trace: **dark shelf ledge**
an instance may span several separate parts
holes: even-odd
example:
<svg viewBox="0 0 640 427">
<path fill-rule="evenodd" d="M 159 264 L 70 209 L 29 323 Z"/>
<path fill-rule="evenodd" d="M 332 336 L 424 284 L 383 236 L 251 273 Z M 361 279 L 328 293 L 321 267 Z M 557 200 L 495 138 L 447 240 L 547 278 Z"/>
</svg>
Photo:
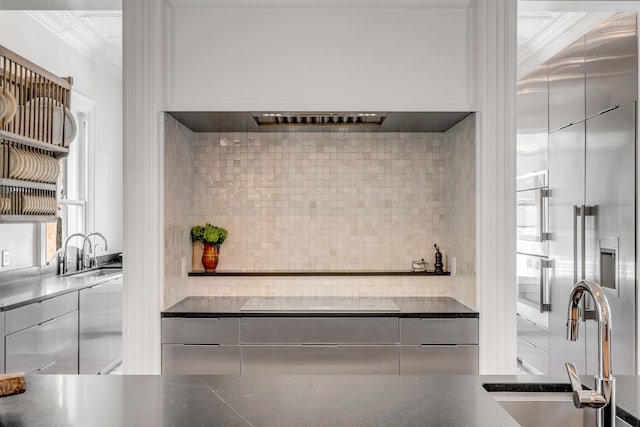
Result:
<svg viewBox="0 0 640 427">
<path fill-rule="evenodd" d="M 253 272 L 231 271 L 221 271 L 212 273 L 202 272 L 189 272 L 187 276 L 227 277 L 238 276 L 252 276 L 256 277 L 261 276 L 450 276 L 450 272 L 437 273 L 432 271 L 423 272 L 401 271 L 259 271 Z"/>
</svg>

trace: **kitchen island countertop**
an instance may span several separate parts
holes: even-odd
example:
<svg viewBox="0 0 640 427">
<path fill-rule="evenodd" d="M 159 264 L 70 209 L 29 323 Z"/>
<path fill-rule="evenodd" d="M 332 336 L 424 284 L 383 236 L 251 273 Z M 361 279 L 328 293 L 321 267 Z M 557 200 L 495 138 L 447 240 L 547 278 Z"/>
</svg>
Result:
<svg viewBox="0 0 640 427">
<path fill-rule="evenodd" d="M 519 387 L 532 382 L 552 382 L 559 379 L 553 377 L 475 376 L 454 375 L 448 376 L 386 376 L 382 375 L 338 376 L 77 376 L 45 376 L 27 376 L 27 389 L 25 393 L 0 399 L 0 425 L 15 426 L 107 426 L 111 427 L 124 426 L 268 426 L 456 426 L 475 427 L 494 426 L 509 427 L 518 425 L 483 387 L 483 383 L 513 383 Z M 638 376 L 618 377 L 617 392 L 620 406 L 637 410 L 640 384 Z"/>
</svg>

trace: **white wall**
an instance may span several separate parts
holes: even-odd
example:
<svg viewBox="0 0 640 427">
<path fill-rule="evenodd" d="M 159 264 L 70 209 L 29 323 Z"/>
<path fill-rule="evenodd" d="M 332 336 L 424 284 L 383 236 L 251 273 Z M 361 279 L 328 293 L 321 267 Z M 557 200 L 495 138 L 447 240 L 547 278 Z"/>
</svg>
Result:
<svg viewBox="0 0 640 427">
<path fill-rule="evenodd" d="M 166 41 L 167 67 L 166 90 L 166 111 L 291 110 L 325 110 L 472 111 L 472 81 L 475 69 L 470 61 L 470 43 L 469 8 L 461 2 L 449 2 L 446 6 L 408 9 L 334 8 L 254 8 L 190 7 L 182 6 L 183 0 L 173 0 L 173 7 L 168 9 Z"/>
<path fill-rule="evenodd" d="M 99 67 L 92 61 L 71 47 L 22 11 L 0 11 L 0 43 L 7 48 L 14 51 L 59 76 L 72 76 L 74 80 L 73 90 L 78 92 L 91 99 L 96 103 L 95 133 L 96 137 L 95 188 L 96 197 L 95 216 L 95 229 L 105 234 L 109 242 L 109 252 L 120 252 L 122 248 L 122 80 L 114 77 Z M 17 229 L 22 241 L 34 242 L 33 233 L 28 227 L 13 225 L 0 225 L 0 249 L 15 245 Z M 22 244 L 16 257 L 23 260 L 33 252 L 33 247 L 27 244 Z"/>
</svg>

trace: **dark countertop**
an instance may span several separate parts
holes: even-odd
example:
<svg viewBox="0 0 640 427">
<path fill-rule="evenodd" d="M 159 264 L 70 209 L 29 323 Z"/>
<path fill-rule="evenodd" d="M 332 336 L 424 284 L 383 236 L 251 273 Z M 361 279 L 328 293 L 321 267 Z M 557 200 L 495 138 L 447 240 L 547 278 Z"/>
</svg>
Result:
<svg viewBox="0 0 640 427">
<path fill-rule="evenodd" d="M 27 376 L 27 390 L 24 394 L 0 398 L 0 425 L 15 426 L 106 426 L 110 427 L 123 426 L 267 426 L 423 426 L 508 427 L 519 426 L 483 387 L 483 383 L 513 383 L 522 389 L 527 382 L 554 383 L 554 377 L 470 376 L 461 375 L 439 376 L 387 376 L 383 375 L 325 376 L 34 376 Z M 640 382 L 637 376 L 618 377 L 617 385 L 618 405 L 626 409 L 638 407 Z"/>
<path fill-rule="evenodd" d="M 67 293 L 90 287 L 114 278 L 122 274 L 121 270 L 118 270 L 116 265 L 111 264 L 101 267 L 113 270 L 113 274 L 97 276 L 88 275 L 68 276 L 51 275 L 35 277 L 0 286 L 0 312 L 5 311 Z"/>
<path fill-rule="evenodd" d="M 249 301 L 250 297 L 220 297 L 190 296 L 161 312 L 161 317 L 230 317 L 271 316 L 278 317 L 301 316 L 328 317 L 347 316 L 383 317 L 464 317 L 477 318 L 479 313 L 449 297 L 413 297 L 375 298 L 371 297 L 353 298 L 325 297 L 260 297 L 268 308 L 264 309 L 257 308 L 247 311 L 241 309 Z M 385 308 L 390 299 L 397 306 L 398 310 L 367 310 L 364 304 L 377 305 Z M 315 307 L 328 307 L 334 307 L 330 310 Z M 352 310 L 351 306 L 360 306 Z"/>
</svg>

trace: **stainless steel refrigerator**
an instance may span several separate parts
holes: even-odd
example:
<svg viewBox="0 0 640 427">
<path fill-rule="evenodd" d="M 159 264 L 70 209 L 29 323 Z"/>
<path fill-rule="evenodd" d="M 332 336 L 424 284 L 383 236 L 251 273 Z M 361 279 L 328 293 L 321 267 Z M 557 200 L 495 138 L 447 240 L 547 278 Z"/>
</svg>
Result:
<svg viewBox="0 0 640 427">
<path fill-rule="evenodd" d="M 550 262 L 549 371 L 553 374 L 564 374 L 566 361 L 573 361 L 581 373 L 597 373 L 597 324 L 593 318 L 593 302 L 587 299 L 583 311 L 584 316 L 579 341 L 573 342 L 566 340 L 567 305 L 569 292 L 574 283 L 584 278 L 593 280 L 602 285 L 611 308 L 613 329 L 612 336 L 613 374 L 635 374 L 636 370 L 636 190 L 637 44 L 635 14 L 619 14 L 575 43 L 549 62 L 549 258 Z"/>
</svg>

